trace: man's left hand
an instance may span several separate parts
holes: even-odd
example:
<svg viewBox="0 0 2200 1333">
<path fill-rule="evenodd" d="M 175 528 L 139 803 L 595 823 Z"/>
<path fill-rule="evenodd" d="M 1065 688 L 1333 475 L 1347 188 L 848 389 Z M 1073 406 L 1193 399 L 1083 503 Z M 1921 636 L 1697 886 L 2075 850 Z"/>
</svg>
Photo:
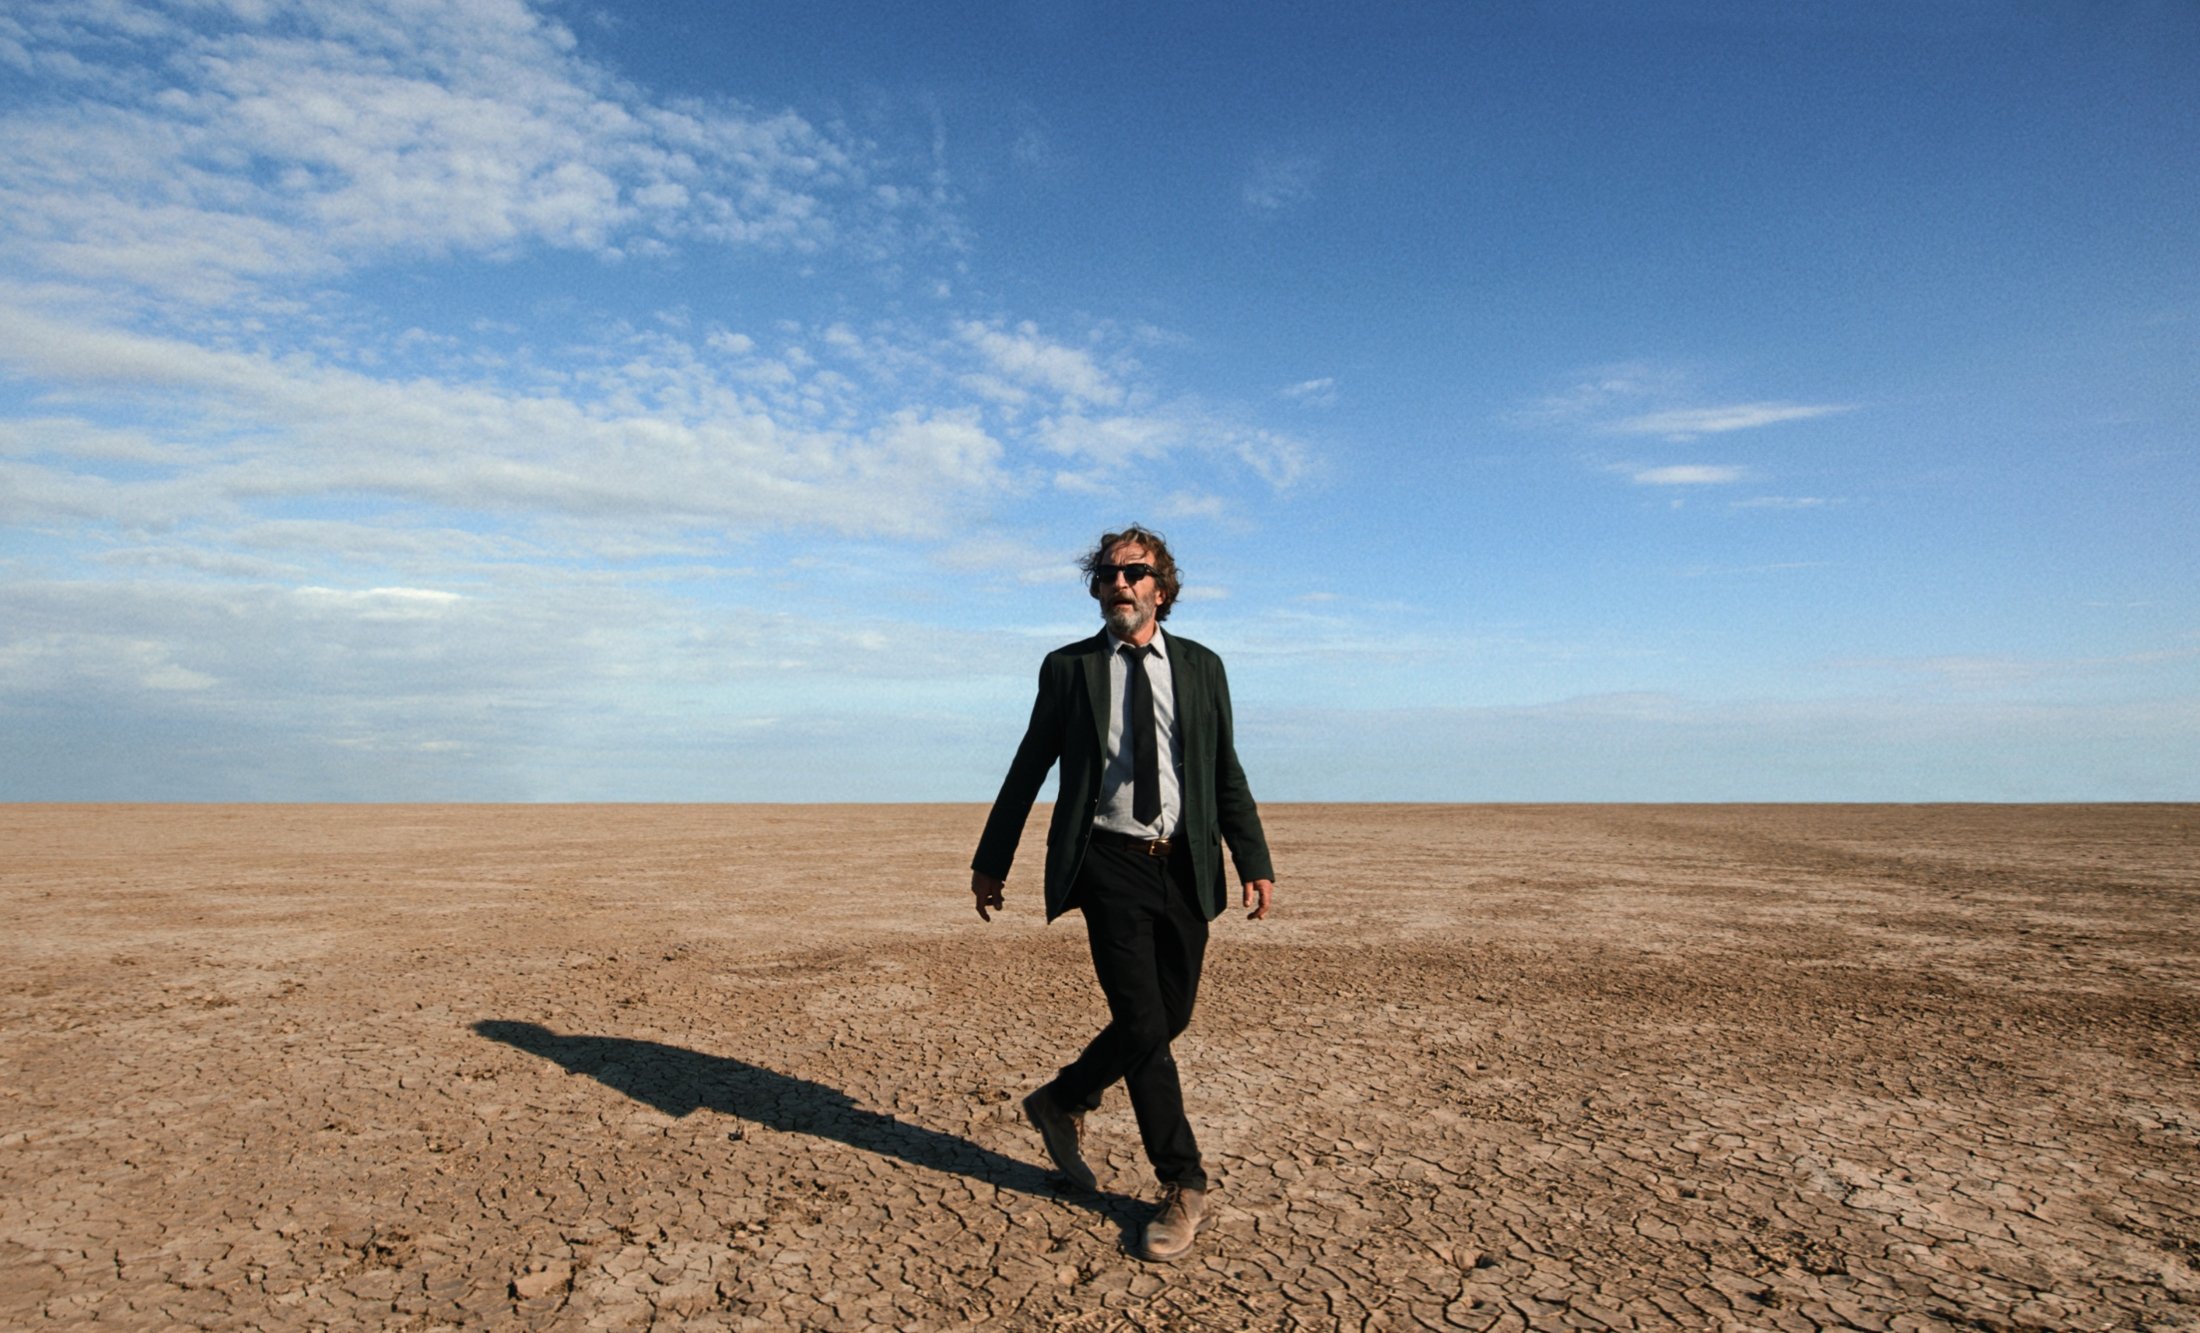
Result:
<svg viewBox="0 0 2200 1333">
<path fill-rule="evenodd" d="M 983 921 L 990 921 L 989 908 L 996 910 L 1003 908 L 1005 887 L 1003 880 L 973 870 L 971 884 L 976 900 L 976 911 Z"/>
<path fill-rule="evenodd" d="M 1248 913 L 1249 919 L 1264 919 L 1269 912 L 1275 891 L 1273 881 L 1265 879 L 1244 882 L 1243 887 L 1243 905 L 1253 909 Z"/>
</svg>

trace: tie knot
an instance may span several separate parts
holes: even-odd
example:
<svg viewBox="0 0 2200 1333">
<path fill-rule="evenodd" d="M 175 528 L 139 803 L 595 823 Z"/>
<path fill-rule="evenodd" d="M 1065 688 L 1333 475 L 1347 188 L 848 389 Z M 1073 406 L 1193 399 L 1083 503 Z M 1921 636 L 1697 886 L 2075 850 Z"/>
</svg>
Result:
<svg viewBox="0 0 2200 1333">
<path fill-rule="evenodd" d="M 1135 664 L 1142 662 L 1155 649 L 1151 643 L 1141 646 L 1125 644 L 1119 650 L 1121 654 Z"/>
</svg>

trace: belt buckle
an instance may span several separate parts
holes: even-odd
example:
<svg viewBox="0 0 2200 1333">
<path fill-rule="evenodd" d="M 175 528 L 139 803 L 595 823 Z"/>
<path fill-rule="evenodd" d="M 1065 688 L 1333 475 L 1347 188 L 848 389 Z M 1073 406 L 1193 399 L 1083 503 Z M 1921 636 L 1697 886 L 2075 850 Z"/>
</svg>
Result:
<svg viewBox="0 0 2200 1333">
<path fill-rule="evenodd" d="M 1169 855 L 1172 849 L 1172 840 L 1167 838 L 1150 839 L 1146 844 L 1145 850 L 1148 857 L 1165 857 Z"/>
</svg>

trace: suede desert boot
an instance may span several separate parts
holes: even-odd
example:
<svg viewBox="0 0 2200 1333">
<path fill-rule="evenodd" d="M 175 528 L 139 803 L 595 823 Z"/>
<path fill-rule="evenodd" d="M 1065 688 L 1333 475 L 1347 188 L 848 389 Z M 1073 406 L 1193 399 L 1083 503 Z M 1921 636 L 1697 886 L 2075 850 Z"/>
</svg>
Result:
<svg viewBox="0 0 2200 1333">
<path fill-rule="evenodd" d="M 1078 1187 L 1087 1191 L 1097 1191 L 1096 1177 L 1081 1155 L 1081 1117 L 1060 1108 L 1044 1086 L 1025 1098 L 1022 1104 L 1027 1118 L 1040 1135 L 1046 1150 L 1058 1171 Z"/>
<path fill-rule="evenodd" d="M 1204 1217 L 1205 1190 L 1172 1184 L 1166 1186 L 1159 1211 L 1145 1228 L 1140 1254 L 1143 1259 L 1164 1263 L 1178 1258 L 1190 1249 L 1198 1228 Z"/>
</svg>

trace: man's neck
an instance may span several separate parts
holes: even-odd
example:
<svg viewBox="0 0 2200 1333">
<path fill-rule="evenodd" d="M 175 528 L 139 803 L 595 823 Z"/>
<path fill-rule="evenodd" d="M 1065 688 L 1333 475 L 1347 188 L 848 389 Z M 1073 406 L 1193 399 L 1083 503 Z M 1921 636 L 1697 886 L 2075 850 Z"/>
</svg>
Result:
<svg viewBox="0 0 2200 1333">
<path fill-rule="evenodd" d="M 1136 632 L 1129 636 L 1118 635 L 1110 626 L 1106 631 L 1110 641 L 1119 646 L 1125 645 L 1137 648 L 1143 648 L 1158 635 L 1158 622 L 1149 618 Z"/>
</svg>

